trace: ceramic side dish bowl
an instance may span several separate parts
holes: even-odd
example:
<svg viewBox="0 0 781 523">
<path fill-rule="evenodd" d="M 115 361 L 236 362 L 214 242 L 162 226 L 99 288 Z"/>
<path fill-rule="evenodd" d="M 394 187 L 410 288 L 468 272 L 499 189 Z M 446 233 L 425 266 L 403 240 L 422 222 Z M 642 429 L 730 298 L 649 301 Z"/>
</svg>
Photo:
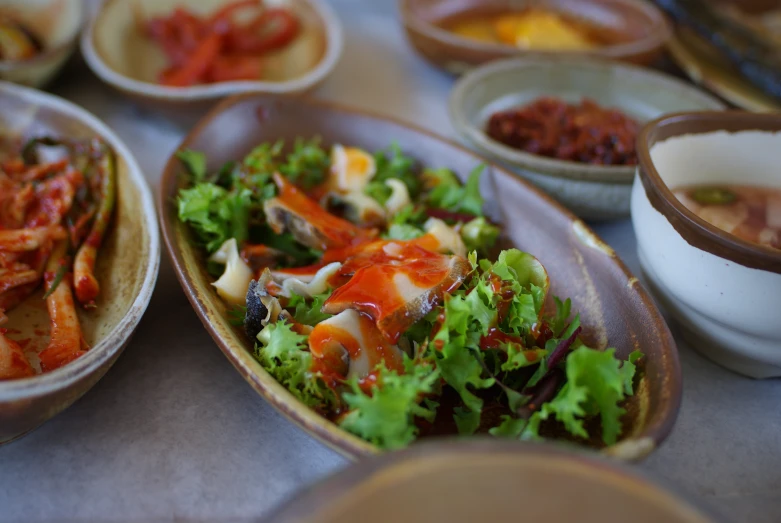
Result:
<svg viewBox="0 0 781 523">
<path fill-rule="evenodd" d="M 636 166 L 600 166 L 543 157 L 515 149 L 489 138 L 484 129 L 492 113 L 526 105 L 541 97 L 555 97 L 571 103 L 578 102 L 585 97 L 604 107 L 616 108 L 640 123 L 651 120 L 666 113 L 688 110 L 718 110 L 724 107 L 721 102 L 691 86 L 661 73 L 629 65 L 592 59 L 563 57 L 555 59 L 528 58 L 503 60 L 480 67 L 461 78 L 451 93 L 449 104 L 450 117 L 455 129 L 467 142 L 492 159 L 498 161 L 545 191 L 581 217 L 589 219 L 612 219 L 628 216 L 630 193 Z"/>
<path fill-rule="evenodd" d="M 546 445 L 484 440 L 430 443 L 362 462 L 322 481 L 286 503 L 265 519 L 265 523 L 355 523 L 369 521 L 378 523 L 447 521 L 451 523 L 465 523 L 479 521 L 509 521 L 604 523 L 705 523 L 723 520 L 637 473 L 612 462 Z"/>
<path fill-rule="evenodd" d="M 603 451 L 627 459 L 640 459 L 656 448 L 672 428 L 680 402 L 681 386 L 677 354 L 673 339 L 650 298 L 609 247 L 596 237 L 586 226 L 554 202 L 503 169 L 488 165 L 482 180 L 482 192 L 489 201 L 486 208 L 494 210 L 494 218 L 505 224 L 506 241 L 537 256 L 550 274 L 554 294 L 571 297 L 592 342 L 599 347 L 614 346 L 622 359 L 637 347 L 646 354 L 646 367 L 635 395 L 626 406 L 630 414 L 620 443 Z M 486 161 L 468 150 L 414 127 L 386 118 L 322 102 L 248 94 L 224 101 L 199 123 L 180 147 L 205 152 L 209 169 L 218 168 L 227 161 L 242 157 L 260 143 L 281 140 L 291 144 L 296 137 L 321 136 L 325 147 L 335 143 L 354 145 L 369 151 L 384 149 L 395 140 L 404 152 L 423 164 L 447 167 L 464 177 L 477 165 Z M 379 452 L 376 447 L 344 431 L 303 404 L 269 374 L 252 355 L 253 344 L 242 329 L 230 325 L 227 306 L 216 293 L 206 269 L 205 253 L 195 244 L 189 228 L 178 220 L 175 198 L 186 182 L 179 160 L 171 158 L 163 175 L 159 201 L 164 237 L 180 282 L 198 315 L 224 354 L 258 393 L 298 425 L 337 450 L 354 457 Z"/>
<path fill-rule="evenodd" d="M 39 87 L 45 84 L 57 74 L 75 50 L 85 15 L 85 8 L 82 0 L 5 0 L 0 5 L 0 16 L 7 16 L 11 19 L 20 23 L 40 40 L 43 47 L 43 51 L 30 59 L 18 61 L 0 61 L 0 79 L 35 87 Z"/>
<path fill-rule="evenodd" d="M 781 189 L 778 160 L 781 147 L 781 120 L 780 116 L 737 112 L 674 114 L 646 125 L 639 137 L 640 170 L 632 193 L 632 215 L 641 265 L 652 287 L 681 324 L 684 333 L 695 348 L 718 363 L 739 373 L 756 378 L 781 376 L 781 324 L 778 319 L 781 308 L 781 251 L 742 240 L 706 222 L 688 210 L 672 193 L 670 188 L 702 183 L 756 185 Z"/>
<path fill-rule="evenodd" d="M 90 350 L 75 361 L 51 372 L 24 379 L 0 382 L 0 443 L 9 441 L 33 429 L 69 406 L 89 390 L 108 370 L 128 343 L 149 302 L 157 276 L 160 254 L 158 226 L 152 197 L 142 173 L 128 149 L 107 126 L 81 108 L 56 97 L 8 83 L 0 83 L 0 131 L 4 136 L 19 135 L 24 138 L 47 135 L 86 139 L 101 136 L 113 149 L 117 155 L 118 197 L 115 215 L 97 259 L 96 274 L 102 286 L 96 309 L 80 314 L 82 332 Z M 7 327 L 13 327 L 14 333 L 30 341 L 25 350 L 45 349 L 48 338 L 50 320 L 40 291 L 10 311 Z"/>
<path fill-rule="evenodd" d="M 138 100 L 168 105 L 203 106 L 225 96 L 246 92 L 260 92 L 276 94 L 298 94 L 311 90 L 325 80 L 335 67 L 342 53 L 343 35 L 340 20 L 326 2 L 311 0 L 285 0 L 278 2 L 291 8 L 302 22 L 301 32 L 294 42 L 282 50 L 269 55 L 265 67 L 265 79 L 256 81 L 233 81 L 182 87 L 171 87 L 160 85 L 155 80 L 167 64 L 166 58 L 156 43 L 147 38 L 139 27 L 139 18 L 164 15 L 183 5 L 197 13 L 211 13 L 231 0 L 106 0 L 88 25 L 81 39 L 82 52 L 90 68 L 105 82 L 127 95 Z"/>
<path fill-rule="evenodd" d="M 640 0 L 547 0 L 541 1 L 521 0 L 399 0 L 399 8 L 408 39 L 417 52 L 434 64 L 454 74 L 461 74 L 483 63 L 509 57 L 535 55 L 547 57 L 561 53 L 522 50 L 511 46 L 475 41 L 461 37 L 441 27 L 442 21 L 467 12 L 488 13 L 511 11 L 520 11 L 530 6 L 546 8 L 616 36 L 616 42 L 589 52 L 589 55 L 641 64 L 650 64 L 659 57 L 670 32 L 666 19 L 658 9 L 650 3 Z"/>
</svg>

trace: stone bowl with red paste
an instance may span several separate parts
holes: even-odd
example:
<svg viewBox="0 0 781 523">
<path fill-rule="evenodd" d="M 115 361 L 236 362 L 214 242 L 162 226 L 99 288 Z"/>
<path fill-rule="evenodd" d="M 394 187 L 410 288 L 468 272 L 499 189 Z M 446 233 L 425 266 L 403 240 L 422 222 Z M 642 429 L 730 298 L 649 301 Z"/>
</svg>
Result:
<svg viewBox="0 0 781 523">
<path fill-rule="evenodd" d="M 563 56 L 551 59 L 529 58 L 497 61 L 474 70 L 460 79 L 450 97 L 450 116 L 456 130 L 482 153 L 512 169 L 515 173 L 537 185 L 581 217 L 591 219 L 610 219 L 626 217 L 629 213 L 630 188 L 636 167 L 635 137 L 642 123 L 671 112 L 690 110 L 720 110 L 724 105 L 694 87 L 660 73 L 633 66 L 594 59 Z"/>
</svg>

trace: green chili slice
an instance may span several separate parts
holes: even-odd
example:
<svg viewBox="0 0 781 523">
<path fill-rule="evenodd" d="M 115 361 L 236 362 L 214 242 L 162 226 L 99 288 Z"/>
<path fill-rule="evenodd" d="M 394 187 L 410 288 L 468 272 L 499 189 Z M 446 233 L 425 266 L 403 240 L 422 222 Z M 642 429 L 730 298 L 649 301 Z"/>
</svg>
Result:
<svg viewBox="0 0 781 523">
<path fill-rule="evenodd" d="M 726 205 L 734 202 L 737 198 L 736 193 L 728 189 L 721 187 L 702 187 L 694 190 L 690 193 L 691 198 L 698 203 L 705 205 Z"/>
</svg>

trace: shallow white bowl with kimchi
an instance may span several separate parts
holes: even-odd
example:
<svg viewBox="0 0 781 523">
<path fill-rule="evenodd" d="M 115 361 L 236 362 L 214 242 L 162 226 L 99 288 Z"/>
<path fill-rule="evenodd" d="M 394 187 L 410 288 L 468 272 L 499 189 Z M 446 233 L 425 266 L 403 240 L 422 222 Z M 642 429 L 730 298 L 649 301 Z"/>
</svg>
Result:
<svg viewBox="0 0 781 523">
<path fill-rule="evenodd" d="M 140 170 L 128 149 L 107 126 L 83 109 L 51 95 L 3 82 L 0 86 L 0 282 L 0 444 L 28 432 L 73 403 L 104 375 L 125 347 L 147 306 L 158 272 L 160 250 L 156 218 L 151 193 Z"/>
</svg>

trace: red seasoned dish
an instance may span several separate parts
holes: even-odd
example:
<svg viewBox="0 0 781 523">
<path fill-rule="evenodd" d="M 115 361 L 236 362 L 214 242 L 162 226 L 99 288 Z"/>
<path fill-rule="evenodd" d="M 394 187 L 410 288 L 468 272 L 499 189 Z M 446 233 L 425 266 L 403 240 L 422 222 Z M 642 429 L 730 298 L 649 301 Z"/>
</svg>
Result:
<svg viewBox="0 0 781 523">
<path fill-rule="evenodd" d="M 635 165 L 637 161 L 635 149 L 635 139 L 639 129 L 638 123 L 616 109 L 602 107 L 590 99 L 584 99 L 578 104 L 569 104 L 559 99 L 543 97 L 526 106 L 494 113 L 488 122 L 486 132 L 493 139 L 511 147 L 533 154 L 564 160 L 599 165 Z"/>
</svg>

